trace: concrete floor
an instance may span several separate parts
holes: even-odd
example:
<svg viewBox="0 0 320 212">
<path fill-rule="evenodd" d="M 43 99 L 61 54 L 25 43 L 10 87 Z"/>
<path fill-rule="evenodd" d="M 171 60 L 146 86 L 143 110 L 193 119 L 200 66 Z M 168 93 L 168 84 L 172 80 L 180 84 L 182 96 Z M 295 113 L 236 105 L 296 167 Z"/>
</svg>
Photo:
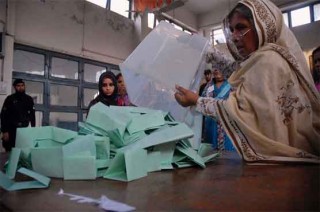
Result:
<svg viewBox="0 0 320 212">
<path fill-rule="evenodd" d="M 38 189 L 8 192 L 0 188 L 0 211 L 100 211 L 96 206 L 88 204 L 82 204 L 71 201 L 67 197 L 56 195 L 61 187 L 66 192 L 97 198 L 105 194 L 108 198 L 128 204 L 137 208 L 137 211 L 253 211 L 290 211 L 294 210 L 315 211 L 320 211 L 320 165 L 301 165 L 249 166 L 244 164 L 236 155 L 228 154 L 213 163 L 209 163 L 206 169 L 195 167 L 150 173 L 148 176 L 128 183 L 104 179 L 100 178 L 94 181 L 64 181 L 60 179 L 52 179 L 49 189 Z M 6 154 L 1 153 L 2 165 Z"/>
</svg>

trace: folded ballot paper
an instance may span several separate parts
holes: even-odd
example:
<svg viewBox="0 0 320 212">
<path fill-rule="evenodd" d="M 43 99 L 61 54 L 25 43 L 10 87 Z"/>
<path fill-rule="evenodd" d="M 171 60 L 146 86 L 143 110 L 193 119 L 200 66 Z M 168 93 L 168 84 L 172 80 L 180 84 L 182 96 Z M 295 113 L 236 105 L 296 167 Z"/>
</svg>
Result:
<svg viewBox="0 0 320 212">
<path fill-rule="evenodd" d="M 187 108 L 181 107 L 176 101 L 174 97 L 176 83 L 177 84 L 192 90 L 197 91 L 205 68 L 205 62 L 203 58 L 208 46 L 208 40 L 201 36 L 195 34 L 191 35 L 176 29 L 172 24 L 162 21 L 156 28 L 152 30 L 123 63 L 119 65 L 125 80 L 127 89 L 131 102 L 137 106 L 167 111 L 172 115 L 175 120 L 186 123 L 194 131 L 194 136 L 191 140 L 191 143 L 194 148 L 198 148 L 200 144 L 202 121 L 202 116 Z"/>
<path fill-rule="evenodd" d="M 182 122 L 175 121 L 169 113 L 154 109 L 139 107 L 128 107 L 106 106 L 102 103 L 98 103 L 91 108 L 86 121 L 79 124 L 79 131 L 77 132 L 50 126 L 30 128 L 19 128 L 17 132 L 16 147 L 12 151 L 6 167 L 6 174 L 0 173 L 0 186 L 8 190 L 15 190 L 31 188 L 43 188 L 49 185 L 49 177 L 62 178 L 66 180 L 94 180 L 98 177 L 126 182 L 139 179 L 146 176 L 150 172 L 194 166 L 205 168 L 205 163 L 214 160 L 219 154 L 212 154 L 210 144 L 202 144 L 197 151 L 191 146 L 191 139 L 194 135 L 192 129 Z M 35 181 L 15 183 L 16 173 L 27 175 L 35 179 Z"/>
</svg>

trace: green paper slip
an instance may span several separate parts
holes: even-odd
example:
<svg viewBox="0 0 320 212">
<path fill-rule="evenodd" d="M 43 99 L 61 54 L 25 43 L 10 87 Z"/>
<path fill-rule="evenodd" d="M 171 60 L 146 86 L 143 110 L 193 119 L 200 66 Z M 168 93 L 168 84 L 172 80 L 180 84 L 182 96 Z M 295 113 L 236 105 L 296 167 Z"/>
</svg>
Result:
<svg viewBox="0 0 320 212">
<path fill-rule="evenodd" d="M 62 147 L 51 147 L 49 148 L 32 148 L 31 151 L 31 158 L 33 170 L 43 175 L 50 177 L 63 178 L 63 161 L 62 163 L 63 156 L 62 151 Z"/>
<path fill-rule="evenodd" d="M 73 131 L 56 127 L 52 127 L 52 140 L 53 140 L 60 143 L 64 144 L 73 139 L 78 135 L 78 133 Z"/>
<path fill-rule="evenodd" d="M 172 161 L 174 163 L 182 161 L 187 159 L 187 156 L 179 151 L 175 151 L 174 154 Z"/>
<path fill-rule="evenodd" d="M 174 122 L 175 120 L 170 113 L 167 113 L 166 117 L 165 115 L 165 120 L 168 121 Z"/>
<path fill-rule="evenodd" d="M 98 169 L 97 171 L 97 175 L 96 173 L 97 178 L 102 177 L 104 176 L 107 170 L 107 168 L 103 169 Z"/>
<path fill-rule="evenodd" d="M 132 144 L 119 149 L 119 151 L 125 151 L 129 149 L 143 149 L 148 147 L 179 140 L 186 138 L 192 137 L 193 133 L 191 129 L 186 125 L 183 123 L 177 124 L 179 125 L 169 127 L 165 127 L 156 131 L 145 137 L 138 142 L 136 142 Z"/>
<path fill-rule="evenodd" d="M 218 158 L 220 155 L 220 153 L 215 153 L 204 157 L 202 157 L 205 163 L 212 161 L 214 161 L 214 159 Z"/>
<path fill-rule="evenodd" d="M 127 107 L 119 106 L 110 106 L 111 109 L 123 111 L 128 112 L 133 114 L 135 113 L 142 114 L 153 113 L 159 111 L 159 110 L 152 109 L 143 107 L 125 106 Z"/>
<path fill-rule="evenodd" d="M 220 153 L 213 153 L 211 144 L 202 143 L 199 148 L 198 150 L 198 154 L 202 157 L 205 163 L 212 161 L 216 158 L 220 156 Z"/>
<path fill-rule="evenodd" d="M 131 117 L 129 113 L 124 111 L 120 112 L 116 109 L 112 109 L 109 107 L 99 102 L 92 107 L 91 106 L 90 111 L 87 119 L 86 122 L 92 125 L 100 128 L 106 131 L 117 129 L 119 130 L 121 136 L 123 136 L 124 130 L 125 132 L 126 127 L 131 120 L 132 117 Z"/>
<path fill-rule="evenodd" d="M 106 132 L 93 126 L 88 123 L 80 122 L 78 122 L 79 129 L 79 133 L 86 135 L 89 134 L 102 135 L 100 136 L 105 135 L 106 135 Z"/>
<path fill-rule="evenodd" d="M 16 138 L 16 147 L 19 148 L 30 148 L 35 146 L 35 143 L 34 143 L 36 139 L 44 139 L 51 138 L 52 134 L 52 128 L 49 126 L 45 126 L 47 127 L 41 127 L 23 128 L 19 128 L 17 129 Z"/>
<path fill-rule="evenodd" d="M 166 143 L 158 145 L 154 147 L 153 151 L 158 151 L 162 154 L 160 155 L 161 157 L 160 159 L 161 163 L 161 168 L 166 169 L 169 167 L 167 166 L 171 166 L 172 161 L 176 145 L 176 143 L 174 142 L 169 142 L 171 143 Z"/>
<path fill-rule="evenodd" d="M 127 129 L 130 134 L 132 134 L 139 131 L 143 131 L 147 129 L 153 128 L 161 126 L 165 124 L 163 113 L 160 111 L 156 111 L 158 112 L 149 113 L 138 116 L 132 118 L 131 122 L 128 124 Z"/>
<path fill-rule="evenodd" d="M 209 155 L 213 152 L 212 145 L 208 143 L 201 143 L 198 150 L 198 154 L 203 157 Z"/>
<path fill-rule="evenodd" d="M 23 168 L 21 168 L 17 171 L 20 173 L 35 179 L 34 181 L 16 182 L 12 180 L 9 179 L 7 175 L 0 171 L 0 186 L 4 189 L 8 191 L 12 191 L 25 189 L 44 188 L 48 187 L 50 182 L 50 178 L 44 176 L 30 170 Z"/>
<path fill-rule="evenodd" d="M 138 141 L 147 136 L 145 132 L 143 131 L 139 131 L 141 132 L 135 132 L 137 133 L 130 134 L 126 132 L 125 131 L 123 139 L 124 141 L 124 146 L 125 146 Z"/>
<path fill-rule="evenodd" d="M 103 137 L 95 136 L 96 155 L 96 158 L 99 159 L 109 159 L 110 157 L 110 141 L 108 137 Z"/>
<path fill-rule="evenodd" d="M 117 148 L 121 148 L 121 147 L 125 146 L 123 137 L 118 129 L 115 129 L 107 132 L 109 139 L 110 137 L 110 142 L 116 146 Z"/>
<path fill-rule="evenodd" d="M 45 148 L 50 147 L 60 147 L 64 144 L 62 143 L 60 143 L 55 141 L 51 139 L 36 139 L 35 142 L 35 147 Z"/>
<path fill-rule="evenodd" d="M 147 157 L 147 170 L 148 172 L 159 171 L 161 170 L 161 152 L 155 151 L 151 151 L 153 152 L 148 152 Z"/>
<path fill-rule="evenodd" d="M 192 146 L 189 140 L 190 139 L 183 139 L 179 141 L 179 143 L 182 147 L 187 148 L 192 148 Z"/>
<path fill-rule="evenodd" d="M 185 148 L 178 146 L 176 146 L 176 149 L 187 156 L 187 157 L 195 163 L 202 167 L 203 168 L 205 168 L 206 167 L 204 161 L 201 156 L 198 155 L 196 151 L 191 148 Z"/>
<path fill-rule="evenodd" d="M 84 136 L 79 136 L 73 140 L 73 142 L 67 144 L 62 147 L 63 157 L 70 157 L 79 154 L 79 153 L 89 151 L 91 155 L 92 156 L 96 157 L 96 146 L 94 142 L 95 138 L 93 135 L 88 135 Z"/>
<path fill-rule="evenodd" d="M 179 162 L 175 162 L 175 165 L 179 168 L 186 168 L 194 166 L 194 163 L 185 161 L 181 161 Z"/>
<path fill-rule="evenodd" d="M 56 141 L 63 144 L 71 140 L 75 137 L 77 136 L 77 132 L 72 131 L 59 128 L 50 126 L 49 126 L 44 127 L 21 128 L 17 128 L 16 145 L 17 148 L 21 148 L 22 152 L 21 157 L 26 160 L 28 160 L 30 153 L 31 149 L 29 148 L 32 148 L 36 146 L 39 140 L 47 140 L 47 139 Z"/>
<path fill-rule="evenodd" d="M 63 160 L 63 164 L 64 180 L 92 180 L 96 179 L 97 175 L 96 163 L 95 158 L 94 156 L 73 156 L 71 157 L 65 157 Z"/>
<path fill-rule="evenodd" d="M 147 176 L 148 167 L 147 158 L 147 151 L 143 149 L 138 149 L 136 150 L 130 150 L 123 152 L 117 152 L 110 165 L 103 177 L 109 179 L 124 181 L 130 181 L 138 179 Z"/>
<path fill-rule="evenodd" d="M 103 169 L 109 167 L 110 161 L 110 159 L 97 159 L 95 162 L 96 168 L 99 169 Z"/>
<path fill-rule="evenodd" d="M 9 179 L 14 179 L 17 170 L 19 159 L 20 159 L 21 149 L 17 148 L 12 148 L 9 159 L 8 164 L 6 171 L 6 175 L 7 175 Z"/>
</svg>

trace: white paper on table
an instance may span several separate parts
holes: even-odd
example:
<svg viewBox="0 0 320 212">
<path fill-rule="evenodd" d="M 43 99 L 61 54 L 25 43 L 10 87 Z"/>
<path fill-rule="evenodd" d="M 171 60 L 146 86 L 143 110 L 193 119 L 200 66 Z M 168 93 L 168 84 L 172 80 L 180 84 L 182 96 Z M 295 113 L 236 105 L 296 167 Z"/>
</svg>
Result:
<svg viewBox="0 0 320 212">
<path fill-rule="evenodd" d="M 61 190 L 58 193 L 58 195 L 62 195 L 69 196 L 71 201 L 72 200 L 75 201 L 79 203 L 89 203 L 97 205 L 102 209 L 108 211 L 123 212 L 134 211 L 136 208 L 120 202 L 112 200 L 108 198 L 104 195 L 101 196 L 100 199 L 96 199 L 79 195 L 77 195 L 69 193 L 65 193 L 63 189 L 59 189 Z"/>
</svg>

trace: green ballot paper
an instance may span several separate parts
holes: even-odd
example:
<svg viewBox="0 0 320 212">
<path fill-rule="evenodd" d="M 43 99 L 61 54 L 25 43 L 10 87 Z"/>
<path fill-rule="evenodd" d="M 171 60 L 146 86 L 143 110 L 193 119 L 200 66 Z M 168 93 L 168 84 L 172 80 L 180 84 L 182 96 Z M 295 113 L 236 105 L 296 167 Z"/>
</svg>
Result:
<svg viewBox="0 0 320 212">
<path fill-rule="evenodd" d="M 33 181 L 16 182 L 12 180 L 8 179 L 10 178 L 2 172 L 0 170 L 0 187 L 8 191 L 22 190 L 25 189 L 44 188 L 48 187 L 50 182 L 50 178 L 47 177 L 39 174 L 30 170 L 23 168 L 21 168 L 17 171 L 20 173 L 30 177 L 34 179 Z"/>
</svg>

